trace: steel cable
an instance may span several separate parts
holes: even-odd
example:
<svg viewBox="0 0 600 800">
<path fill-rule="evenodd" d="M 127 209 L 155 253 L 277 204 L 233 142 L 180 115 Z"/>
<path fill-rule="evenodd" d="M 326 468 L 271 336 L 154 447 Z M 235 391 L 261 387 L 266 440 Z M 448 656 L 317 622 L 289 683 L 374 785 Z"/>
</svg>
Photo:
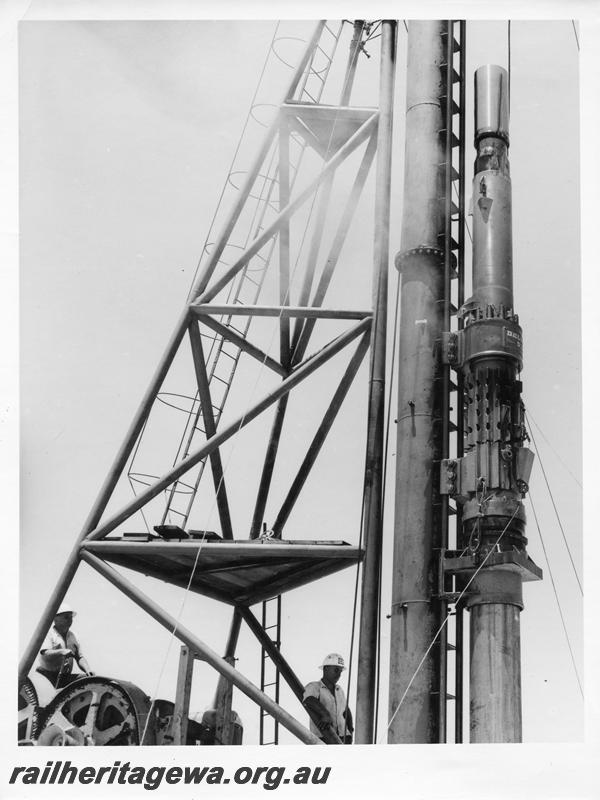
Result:
<svg viewBox="0 0 600 800">
<path fill-rule="evenodd" d="M 566 624 L 558 594 L 548 555 L 542 535 L 537 515 L 531 494 L 529 491 L 529 497 L 533 513 L 549 573 L 554 594 L 557 604 L 562 624 L 576 677 L 581 695 L 584 697 L 584 693 L 581 681 L 579 675 L 571 643 Z"/>
<path fill-rule="evenodd" d="M 582 484 L 579 479 L 575 476 L 568 466 L 546 436 L 539 425 L 533 417 L 529 409 L 526 413 L 528 420 L 532 422 L 538 430 L 540 434 L 568 473 L 579 487 L 583 489 Z"/>
<path fill-rule="evenodd" d="M 427 648 L 415 670 L 398 703 L 388 722 L 388 731 L 392 724 L 406 697 L 411 686 L 443 629 L 446 625 L 452 613 L 448 612 L 435 634 L 431 642 Z M 458 605 L 472 583 L 486 563 L 490 556 L 496 549 L 519 509 L 518 505 L 504 528 L 486 555 L 481 563 L 468 581 L 455 602 L 455 606 Z"/>
<path fill-rule="evenodd" d="M 557 508 L 554 499 L 544 467 L 540 452 L 531 429 L 531 427 L 529 432 L 537 453 L 540 466 L 544 479 L 563 539 L 580 591 L 583 597 L 583 591 L 582 584 L 577 571 L 573 558 Z M 528 419 L 527 411 L 524 418 Z"/>
<path fill-rule="evenodd" d="M 176 619 L 176 624 L 172 630 L 151 702 L 153 704 L 158 692 L 169 654 L 187 599 L 198 563 L 204 539 L 204 533 L 197 548 L 194 563 L 190 572 L 190 576 L 184 593 Z M 238 432 L 243 425 L 247 414 L 251 409 L 251 398 L 255 395 L 258 384 L 262 376 L 265 366 L 265 360 L 272 346 L 278 329 L 275 326 L 269 344 L 265 351 L 265 357 L 262 361 L 253 387 L 248 396 L 248 404 L 240 420 Z M 223 468 L 223 472 L 216 490 L 214 499 L 208 515 L 208 523 L 212 519 L 216 506 L 216 500 L 237 445 L 237 438 L 233 435 L 234 442 Z M 299 252 L 292 269 L 289 283 L 286 290 L 285 301 L 282 305 L 278 319 L 281 323 L 283 312 L 288 300 L 294 276 L 299 265 L 300 254 Z M 300 246 L 300 251 L 304 243 L 306 234 L 310 224 L 316 197 L 316 191 L 306 223 Z M 336 127 L 339 122 L 339 110 L 335 116 L 330 134 L 326 152 L 329 153 Z M 143 733 L 142 742 L 145 735 L 150 718 L 149 713 Z M 355 612 L 353 616 L 352 636 L 353 638 Z M 361 522 L 361 538 L 362 536 L 362 520 Z"/>
</svg>

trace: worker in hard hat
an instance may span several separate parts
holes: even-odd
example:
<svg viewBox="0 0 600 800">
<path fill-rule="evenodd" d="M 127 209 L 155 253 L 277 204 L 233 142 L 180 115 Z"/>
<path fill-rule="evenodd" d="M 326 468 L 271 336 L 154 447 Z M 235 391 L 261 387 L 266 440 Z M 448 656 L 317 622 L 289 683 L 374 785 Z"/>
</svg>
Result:
<svg viewBox="0 0 600 800">
<path fill-rule="evenodd" d="M 54 617 L 54 622 L 41 648 L 37 671 L 48 679 L 55 688 L 61 688 L 82 676 L 72 673 L 74 660 L 85 675 L 90 676 L 94 674 L 82 652 L 80 644 L 71 628 L 75 613 L 71 607 L 63 603 Z"/>
<path fill-rule="evenodd" d="M 305 686 L 303 703 L 309 714 L 311 731 L 321 738 L 325 743 L 335 743 L 352 744 L 353 725 L 352 716 L 343 689 L 337 684 L 345 667 L 344 658 L 336 653 L 331 653 L 325 657 L 321 666 L 323 672 L 321 680 L 310 682 Z"/>
</svg>

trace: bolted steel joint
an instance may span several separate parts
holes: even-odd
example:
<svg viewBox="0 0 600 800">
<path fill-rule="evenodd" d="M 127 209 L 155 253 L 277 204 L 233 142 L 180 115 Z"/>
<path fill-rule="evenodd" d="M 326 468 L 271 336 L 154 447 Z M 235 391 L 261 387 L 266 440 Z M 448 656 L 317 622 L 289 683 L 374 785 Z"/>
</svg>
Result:
<svg viewBox="0 0 600 800">
<path fill-rule="evenodd" d="M 422 246 L 399 252 L 396 256 L 394 262 L 397 269 L 402 272 L 406 269 L 421 263 L 424 258 L 429 264 L 434 263 L 442 269 L 444 265 L 444 251 L 437 247 L 421 245 Z"/>
</svg>

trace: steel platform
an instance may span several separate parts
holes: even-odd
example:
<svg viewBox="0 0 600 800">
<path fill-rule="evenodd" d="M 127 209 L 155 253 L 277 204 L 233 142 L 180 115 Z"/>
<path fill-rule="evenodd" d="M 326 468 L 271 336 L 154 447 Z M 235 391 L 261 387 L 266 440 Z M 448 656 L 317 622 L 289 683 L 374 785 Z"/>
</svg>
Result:
<svg viewBox="0 0 600 800">
<path fill-rule="evenodd" d="M 249 606 L 266 600 L 353 565 L 362 559 L 364 551 L 341 541 L 316 541 L 267 539 L 208 542 L 194 540 L 182 541 L 128 541 L 108 538 L 100 541 L 89 541 L 82 544 L 82 551 L 91 553 L 103 560 L 184 588 L 190 583 L 190 590 L 231 605 Z"/>
</svg>

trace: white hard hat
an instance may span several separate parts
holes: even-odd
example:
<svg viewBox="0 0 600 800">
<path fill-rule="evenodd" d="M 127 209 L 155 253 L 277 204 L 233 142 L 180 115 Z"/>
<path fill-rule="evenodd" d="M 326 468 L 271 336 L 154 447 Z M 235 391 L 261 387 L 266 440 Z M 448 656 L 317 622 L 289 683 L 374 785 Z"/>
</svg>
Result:
<svg viewBox="0 0 600 800">
<path fill-rule="evenodd" d="M 65 603 L 62 603 L 57 612 L 55 616 L 57 616 L 61 614 L 70 614 L 74 616 L 76 613 L 69 604 Z"/>
<path fill-rule="evenodd" d="M 322 668 L 326 666 L 335 666 L 340 667 L 343 671 L 346 667 L 345 666 L 344 658 L 340 655 L 336 653 L 331 653 L 324 658 L 323 662 L 320 666 Z"/>
</svg>

